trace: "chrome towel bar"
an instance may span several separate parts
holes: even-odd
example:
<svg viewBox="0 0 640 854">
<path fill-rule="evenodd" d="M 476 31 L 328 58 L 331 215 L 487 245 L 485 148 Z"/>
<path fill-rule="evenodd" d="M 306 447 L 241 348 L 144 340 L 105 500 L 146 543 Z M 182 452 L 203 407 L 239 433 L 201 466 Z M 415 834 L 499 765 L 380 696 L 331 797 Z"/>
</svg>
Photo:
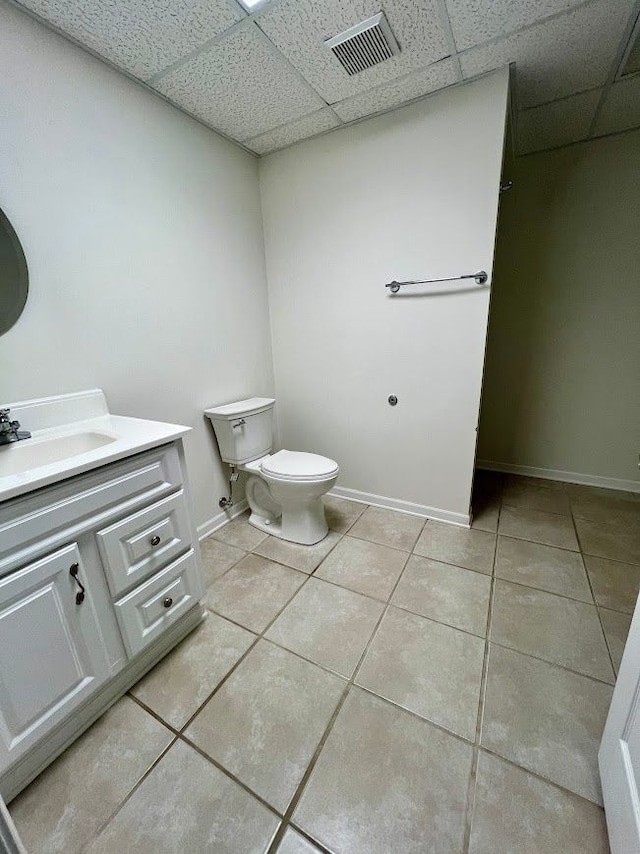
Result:
<svg viewBox="0 0 640 854">
<path fill-rule="evenodd" d="M 446 278 L 439 278 L 428 280 L 421 280 L 393 281 L 384 286 L 390 289 L 392 293 L 397 293 L 402 286 L 420 284 L 426 284 L 461 280 L 466 279 L 474 279 L 478 285 L 483 285 L 487 282 L 488 274 L 484 270 L 471 274 L 467 274 Z"/>
</svg>

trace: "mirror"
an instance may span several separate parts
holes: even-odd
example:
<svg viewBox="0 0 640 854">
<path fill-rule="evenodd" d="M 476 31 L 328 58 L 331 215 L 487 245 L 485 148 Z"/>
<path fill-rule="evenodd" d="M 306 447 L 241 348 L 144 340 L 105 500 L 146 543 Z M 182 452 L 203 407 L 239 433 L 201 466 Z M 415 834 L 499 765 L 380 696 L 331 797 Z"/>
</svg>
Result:
<svg viewBox="0 0 640 854">
<path fill-rule="evenodd" d="M 26 258 L 18 237 L 10 222 L 0 208 L 0 336 L 9 330 L 16 322 L 20 316 L 26 303 L 28 291 L 28 271 Z"/>
</svg>

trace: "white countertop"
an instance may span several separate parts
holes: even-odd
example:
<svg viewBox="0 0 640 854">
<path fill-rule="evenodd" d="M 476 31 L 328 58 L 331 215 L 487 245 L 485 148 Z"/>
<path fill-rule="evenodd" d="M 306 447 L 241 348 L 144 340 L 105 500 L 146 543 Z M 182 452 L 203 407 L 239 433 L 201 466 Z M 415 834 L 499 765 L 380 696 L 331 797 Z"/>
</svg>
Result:
<svg viewBox="0 0 640 854">
<path fill-rule="evenodd" d="M 109 414 L 103 394 L 99 389 L 74 395 L 67 395 L 10 405 L 11 417 L 21 421 L 21 429 L 31 430 L 32 438 L 0 446 L 0 502 L 16 497 L 76 475 L 166 443 L 186 434 L 191 428 L 174 424 Z M 16 459 L 37 457 L 41 448 L 69 446 L 86 436 L 95 437 L 104 444 L 81 453 L 77 453 L 52 462 L 17 471 Z M 57 444 L 46 445 L 51 439 L 63 441 Z"/>
</svg>

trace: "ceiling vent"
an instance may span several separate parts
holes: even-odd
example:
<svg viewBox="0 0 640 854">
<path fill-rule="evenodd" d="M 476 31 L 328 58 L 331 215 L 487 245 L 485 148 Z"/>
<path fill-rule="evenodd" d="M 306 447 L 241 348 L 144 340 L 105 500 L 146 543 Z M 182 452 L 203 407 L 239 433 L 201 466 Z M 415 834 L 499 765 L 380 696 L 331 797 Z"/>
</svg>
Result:
<svg viewBox="0 0 640 854">
<path fill-rule="evenodd" d="M 357 74 L 382 62 L 399 53 L 400 49 L 383 12 L 376 15 L 325 41 L 325 45 L 329 48 L 349 75 Z"/>
</svg>

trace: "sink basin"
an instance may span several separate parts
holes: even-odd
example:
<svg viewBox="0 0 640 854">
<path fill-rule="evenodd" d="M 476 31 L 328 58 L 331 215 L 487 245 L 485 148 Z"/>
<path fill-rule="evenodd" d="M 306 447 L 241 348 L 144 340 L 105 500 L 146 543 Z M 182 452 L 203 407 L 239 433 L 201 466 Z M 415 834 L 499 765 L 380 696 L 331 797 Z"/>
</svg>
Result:
<svg viewBox="0 0 640 854">
<path fill-rule="evenodd" d="M 55 463 L 90 452 L 116 441 L 116 437 L 100 432 L 81 432 L 45 439 L 27 439 L 4 446 L 0 446 L 0 478 L 24 473 L 30 470 Z"/>
</svg>

